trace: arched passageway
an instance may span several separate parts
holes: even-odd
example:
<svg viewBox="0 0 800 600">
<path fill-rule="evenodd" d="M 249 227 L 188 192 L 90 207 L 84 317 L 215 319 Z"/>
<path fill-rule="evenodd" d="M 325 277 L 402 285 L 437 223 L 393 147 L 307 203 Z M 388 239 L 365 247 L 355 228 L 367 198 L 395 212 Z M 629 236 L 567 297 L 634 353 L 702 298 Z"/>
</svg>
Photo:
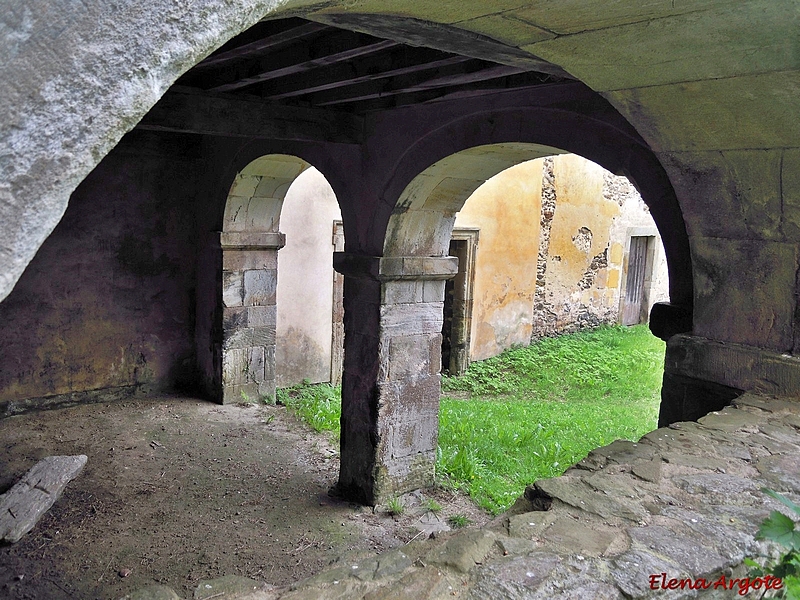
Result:
<svg viewBox="0 0 800 600">
<path fill-rule="evenodd" d="M 268 154 L 251 161 L 237 173 L 226 198 L 221 232 L 211 237 L 218 237 L 218 247 L 221 252 L 221 285 L 216 288 L 216 299 L 203 314 L 211 314 L 216 323 L 207 323 L 212 353 L 204 355 L 205 375 L 209 392 L 223 403 L 274 399 L 276 382 L 276 351 L 278 252 L 286 243 L 285 235 L 280 231 L 280 219 L 284 200 L 291 186 L 310 166 L 308 162 L 294 155 Z"/>
<path fill-rule="evenodd" d="M 743 50 L 737 33 L 743 22 L 718 7 L 705 8 L 699 22 L 678 7 L 653 15 L 628 6 L 602 20 L 560 8 L 533 14 L 486 14 L 485 8 L 470 4 L 471 17 L 453 26 L 447 9 L 412 8 L 405 17 L 356 14 L 332 5 L 301 10 L 315 23 L 264 21 L 257 30 L 223 48 L 173 89 L 137 127 L 136 136 L 148 137 L 152 150 L 172 135 L 186 137 L 172 149 L 177 156 L 191 154 L 206 167 L 218 146 L 227 146 L 234 154 L 254 140 L 297 156 L 332 154 L 341 168 L 342 214 L 348 230 L 347 252 L 336 261 L 346 275 L 348 346 L 345 414 L 352 429 L 342 442 L 358 476 L 341 478 L 351 496 L 370 501 L 376 472 L 373 452 L 380 433 L 375 427 L 384 347 L 379 343 L 382 315 L 381 263 L 408 282 L 420 266 L 423 291 L 437 289 L 447 263 L 442 253 L 402 254 L 388 254 L 384 243 L 399 231 L 389 220 L 405 209 L 396 202 L 414 178 L 434 163 L 470 148 L 494 144 L 533 143 L 580 153 L 616 172 L 628 174 L 647 199 L 663 235 L 671 273 L 671 303 L 652 324 L 662 337 L 693 331 L 698 337 L 677 339 L 669 377 L 678 383 L 664 422 L 703 414 L 705 385 L 788 393 L 799 388 L 794 377 L 776 375 L 796 368 L 779 356 L 796 350 L 797 201 L 793 170 L 797 163 L 794 95 L 784 93 L 796 69 L 785 51 L 760 50 L 759 59 L 744 64 L 720 46 Z M 0 251 L 11 259 L 2 277 L 4 294 L 63 211 L 69 192 L 163 93 L 168 84 L 204 56 L 269 11 L 259 3 L 234 8 L 210 3 L 211 11 L 181 9 L 183 18 L 164 21 L 157 7 L 125 16 L 139 28 L 102 31 L 93 17 L 110 9 L 97 6 L 79 16 L 54 46 L 63 50 L 40 77 L 28 78 L 46 36 L 23 36 L 13 44 L 11 74 L 17 74 L 8 104 L 10 174 L 3 209 L 12 230 Z M 197 314 L 182 319 L 181 344 L 198 350 L 181 361 L 213 386 L 221 387 L 221 367 L 216 369 L 214 344 L 223 340 L 221 320 L 212 316 L 205 285 L 197 269 Z M 314 70 L 380 52 L 416 57 L 399 76 L 392 68 L 353 77 L 333 68 L 319 81 Z M 789 29 L 778 4 L 766 12 L 750 2 L 755 47 L 776 49 Z M 75 45 L 88 38 L 128 49 L 127 60 L 105 64 L 96 78 L 96 45 L 87 53 Z M 667 70 L 661 57 L 671 55 L 679 39 L 691 44 L 691 55 L 713 57 L 703 65 L 680 54 Z M 336 44 L 313 45 L 321 54 L 305 55 L 306 36 L 324 35 L 349 42 L 345 52 Z M 174 385 L 177 377 L 167 368 L 135 380 L 135 385 Z M 657 22 L 646 55 L 638 57 L 639 29 Z M 431 78 L 429 65 L 442 60 L 452 69 L 444 81 Z M 612 47 L 638 59 L 620 63 L 612 50 L 594 62 L 596 49 Z M 71 379 L 64 393 L 85 392 L 104 378 L 94 376 L 76 389 Z M 758 276 L 754 286 L 739 265 L 751 262 Z M 165 363 L 175 362 L 153 339 L 153 353 Z M 293 89 L 274 90 L 274 81 L 293 77 Z M 411 53 L 408 48 L 420 42 L 439 53 Z M 500 26 L 509 18 L 523 22 L 513 33 Z M 136 346 L 139 339 L 126 334 L 119 346 Z M 197 227 L 198 238 L 222 228 Z M 426 212 L 409 209 L 407 215 L 424 220 Z M 293 51 L 285 52 L 288 40 L 302 40 Z M 228 60 L 242 68 L 216 69 Z M 193 272 L 181 286 L 193 290 Z M 624 44 L 604 43 L 618 33 Z M 398 331 L 411 324 L 401 320 L 394 324 Z M 236 92 L 254 85 L 259 93 Z M 134 385 L 127 374 L 117 383 Z M 729 42 L 711 47 L 713 38 Z M 50 169 L 57 177 L 38 177 Z M 705 127 L 719 116 L 720 126 Z M 198 265 L 207 249 L 198 249 Z M 279 69 L 269 60 L 280 56 Z"/>
<path fill-rule="evenodd" d="M 339 206 L 333 190 L 322 173 L 312 167 L 303 172 L 290 187 L 283 204 L 281 229 L 286 235 L 286 244 L 278 254 L 277 315 L 275 370 L 277 387 L 291 386 L 305 382 L 314 383 L 340 380 L 343 343 L 341 304 L 341 275 L 332 270 L 332 254 L 336 248 L 343 250 L 344 237 Z"/>
<path fill-rule="evenodd" d="M 479 125 L 486 116 L 458 119 L 423 138 L 402 157 L 384 191 L 384 198 L 395 197 L 392 190 L 399 190 L 388 218 L 381 258 L 371 259 L 343 253 L 335 255 L 335 264 L 346 276 L 345 306 L 372 304 L 376 309 L 360 316 L 374 316 L 378 322 L 346 337 L 342 416 L 342 467 L 339 484 L 340 492 L 374 502 L 395 493 L 433 483 L 440 389 L 442 316 L 445 281 L 457 274 L 457 259 L 447 256 L 455 216 L 471 193 L 489 178 L 517 163 L 563 152 L 559 146 L 522 140 L 554 141 L 563 132 L 565 145 L 574 151 L 582 142 L 568 127 L 581 117 L 537 111 L 535 121 L 524 111 L 492 114 L 492 132 L 482 132 Z M 691 297 L 691 271 L 689 267 L 687 238 L 675 197 L 657 161 L 641 146 L 635 147 L 631 139 L 616 132 L 616 145 L 608 128 L 603 143 L 583 142 L 585 154 L 618 171 L 624 169 L 639 186 L 656 222 L 669 239 L 665 243 L 670 272 L 671 296 L 684 301 Z M 412 178 L 400 179 L 416 161 L 430 160 L 431 155 L 441 157 Z M 355 352 L 357 339 L 359 361 L 348 370 L 347 357 Z M 471 145 L 473 141 L 493 137 L 512 141 Z M 357 300 L 347 294 L 348 282 L 357 282 Z M 401 190 L 397 184 L 398 179 L 408 182 Z M 583 123 L 602 131 L 605 126 Z M 346 324 L 354 324 L 345 313 Z M 365 455 L 374 457 L 365 464 Z"/>
</svg>

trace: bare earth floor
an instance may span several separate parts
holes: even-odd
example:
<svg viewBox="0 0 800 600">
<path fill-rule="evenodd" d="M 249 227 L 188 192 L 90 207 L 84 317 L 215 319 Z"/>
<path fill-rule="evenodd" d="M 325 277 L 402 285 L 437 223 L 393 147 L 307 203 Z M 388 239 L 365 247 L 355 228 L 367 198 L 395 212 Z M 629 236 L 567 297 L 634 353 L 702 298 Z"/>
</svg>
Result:
<svg viewBox="0 0 800 600">
<path fill-rule="evenodd" d="M 87 454 L 87 466 L 35 528 L 18 543 L 0 548 L 0 597 L 10 599 L 114 599 L 157 581 L 187 596 L 199 580 L 238 574 L 279 586 L 314 574 L 338 560 L 362 558 L 420 538 L 420 509 L 394 519 L 385 513 L 332 499 L 326 494 L 338 474 L 338 452 L 327 436 L 312 432 L 281 407 L 245 405 L 222 406 L 187 398 L 162 396 L 138 400 L 90 405 L 10 417 L 0 421 L 0 493 L 6 491 L 40 459 L 50 455 Z M 440 489 L 428 495 L 444 507 L 437 519 L 456 514 L 467 516 L 476 525 L 484 525 L 490 518 L 462 495 Z"/>
</svg>

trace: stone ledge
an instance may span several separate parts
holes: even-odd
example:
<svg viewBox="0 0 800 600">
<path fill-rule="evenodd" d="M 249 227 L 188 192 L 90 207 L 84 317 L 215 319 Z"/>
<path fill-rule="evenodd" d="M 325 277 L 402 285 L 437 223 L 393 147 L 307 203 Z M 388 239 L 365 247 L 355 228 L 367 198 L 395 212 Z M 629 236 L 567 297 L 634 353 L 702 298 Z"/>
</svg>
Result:
<svg viewBox="0 0 800 600">
<path fill-rule="evenodd" d="M 800 397 L 800 358 L 756 347 L 728 342 L 719 342 L 700 337 L 680 334 L 673 337 L 668 341 L 665 363 L 665 373 L 704 380 L 749 392 L 767 395 L 787 397 Z"/>
<path fill-rule="evenodd" d="M 151 382 L 126 386 L 120 386 L 75 392 L 68 392 L 60 394 L 30 398 L 7 400 L 0 401 L 0 419 L 7 417 L 34 411 L 57 409 L 86 404 L 123 400 L 138 396 L 142 396 L 153 393 L 154 386 Z"/>
<path fill-rule="evenodd" d="M 219 237 L 220 245 L 223 250 L 228 249 L 258 250 L 269 249 L 277 250 L 285 246 L 286 241 L 284 233 L 274 232 L 220 232 Z"/>
<path fill-rule="evenodd" d="M 336 271 L 348 277 L 384 282 L 406 280 L 446 280 L 455 277 L 458 271 L 458 258 L 449 256 L 445 257 L 379 257 L 341 252 L 334 252 L 333 265 Z"/>
</svg>

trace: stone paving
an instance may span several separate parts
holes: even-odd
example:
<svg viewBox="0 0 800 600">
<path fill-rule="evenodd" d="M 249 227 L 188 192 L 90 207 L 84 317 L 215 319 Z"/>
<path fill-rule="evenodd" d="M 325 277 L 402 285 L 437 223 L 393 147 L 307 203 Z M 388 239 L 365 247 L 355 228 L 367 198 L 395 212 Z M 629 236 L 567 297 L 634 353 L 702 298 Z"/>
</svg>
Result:
<svg viewBox="0 0 800 600">
<path fill-rule="evenodd" d="M 622 440 L 595 450 L 562 476 L 533 483 L 510 510 L 485 527 L 443 534 L 434 539 L 414 542 L 374 558 L 332 567 L 316 576 L 279 589 L 251 580 L 235 577 L 200 582 L 192 599 L 303 600 L 325 599 L 406 600 L 463 598 L 468 600 L 567 599 L 743 598 L 735 578 L 747 577 L 743 559 L 776 550 L 754 538 L 759 525 L 771 510 L 788 510 L 761 492 L 763 486 L 800 501 L 800 403 L 746 394 L 729 407 L 692 422 L 683 422 L 648 433 L 637 443 Z M 180 598 L 171 589 L 156 585 L 125 597 L 133 600 Z M 708 582 L 707 589 L 664 589 L 671 579 Z M 747 597 L 760 597 L 764 589 L 751 591 Z"/>
</svg>

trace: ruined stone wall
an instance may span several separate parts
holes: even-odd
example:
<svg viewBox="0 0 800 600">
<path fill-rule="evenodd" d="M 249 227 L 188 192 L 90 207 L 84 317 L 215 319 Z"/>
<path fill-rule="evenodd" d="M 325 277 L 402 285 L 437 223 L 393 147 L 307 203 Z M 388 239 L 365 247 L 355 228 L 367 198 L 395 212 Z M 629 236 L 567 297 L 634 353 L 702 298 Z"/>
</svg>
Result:
<svg viewBox="0 0 800 600">
<path fill-rule="evenodd" d="M 541 226 L 544 233 L 540 246 L 537 267 L 537 288 L 532 339 L 558 334 L 618 321 L 621 295 L 625 280 L 630 232 L 657 235 L 652 218 L 640 195 L 626 178 L 615 176 L 593 163 L 574 155 L 562 155 L 545 159 L 542 175 L 543 200 L 541 215 Z M 668 279 L 664 254 L 660 241 L 656 240 L 653 289 L 649 297 L 649 305 L 668 297 Z"/>
<path fill-rule="evenodd" d="M 279 387 L 297 384 L 306 379 L 313 383 L 331 380 L 331 367 L 333 290 L 333 221 L 341 219 L 341 213 L 332 189 L 322 174 L 313 167 L 300 175 L 287 192 L 281 212 L 280 229 L 286 236 L 286 244 L 278 253 L 277 318 L 276 347 L 276 382 Z"/>
<path fill-rule="evenodd" d="M 526 344 L 533 339 L 618 321 L 627 265 L 627 249 L 631 233 L 657 235 L 652 218 L 640 195 L 626 178 L 614 176 L 594 163 L 575 155 L 559 155 L 526 162 L 506 170 L 489 180 L 472 194 L 458 214 L 455 226 L 480 228 L 479 245 L 474 267 L 475 275 L 470 352 L 470 360 L 485 359 L 515 345 Z M 658 241 L 650 304 L 668 298 L 668 280 L 664 253 Z"/>
<path fill-rule="evenodd" d="M 199 178 L 197 156 L 190 143 L 177 137 L 161 138 L 130 136 L 75 190 L 64 218 L 30 264 L 12 293 L 0 306 L 0 413 L 17 411 L 27 404 L 35 406 L 92 400 L 100 395 L 108 399 L 142 390 L 192 384 L 194 369 L 194 295 L 195 235 L 193 202 L 197 191 L 192 182 Z"/>
</svg>

